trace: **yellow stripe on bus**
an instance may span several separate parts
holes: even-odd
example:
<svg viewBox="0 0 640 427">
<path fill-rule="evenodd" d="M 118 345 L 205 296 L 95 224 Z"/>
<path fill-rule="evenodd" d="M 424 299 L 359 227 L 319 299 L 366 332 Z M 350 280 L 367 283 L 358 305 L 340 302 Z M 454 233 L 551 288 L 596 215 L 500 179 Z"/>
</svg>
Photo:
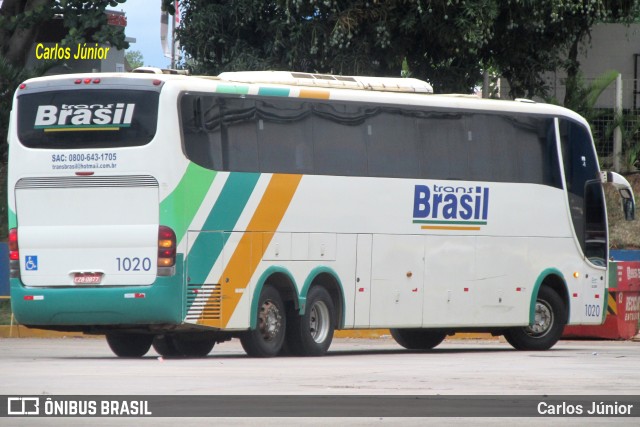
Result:
<svg viewBox="0 0 640 427">
<path fill-rule="evenodd" d="M 299 98 L 303 98 L 324 99 L 329 99 L 330 95 L 330 92 L 326 90 L 308 89 L 300 89 L 299 96 Z"/>
<path fill-rule="evenodd" d="M 220 321 L 215 324 L 200 317 L 198 323 L 206 324 L 210 323 L 214 326 L 226 327 L 250 280 L 262 259 L 267 248 L 273 236 L 286 212 L 300 182 L 302 175 L 294 175 L 274 174 L 271 179 L 263 196 L 237 247 L 226 266 L 220 280 L 222 291 L 222 309 Z M 210 298 L 207 302 L 203 313 L 216 303 Z"/>
<path fill-rule="evenodd" d="M 478 231 L 482 228 L 478 226 L 431 226 L 425 225 L 420 227 L 422 228 L 420 229 L 427 230 L 453 230 L 474 231 Z"/>
</svg>

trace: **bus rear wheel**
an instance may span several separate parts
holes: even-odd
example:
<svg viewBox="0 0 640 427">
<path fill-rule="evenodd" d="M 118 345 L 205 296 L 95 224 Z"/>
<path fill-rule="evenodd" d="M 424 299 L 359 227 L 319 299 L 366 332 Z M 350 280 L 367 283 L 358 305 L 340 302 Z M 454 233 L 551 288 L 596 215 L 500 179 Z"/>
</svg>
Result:
<svg viewBox="0 0 640 427">
<path fill-rule="evenodd" d="M 282 299 L 278 291 L 273 287 L 267 284 L 262 291 L 258 302 L 257 323 L 256 329 L 250 330 L 243 333 L 240 337 L 241 343 L 243 348 L 248 355 L 252 357 L 273 357 L 277 355 L 282 348 L 284 342 L 286 329 L 286 310 Z"/>
<path fill-rule="evenodd" d="M 216 342 L 215 337 L 204 334 L 192 333 L 194 334 L 179 334 L 172 337 L 173 342 L 175 347 L 182 356 L 189 357 L 205 357 L 211 352 Z"/>
<path fill-rule="evenodd" d="M 567 318 L 565 305 L 559 295 L 549 287 L 543 286 L 540 290 L 538 294 L 535 306 L 535 314 L 534 323 L 526 327 L 513 328 L 506 331 L 504 336 L 508 343 L 518 350 L 531 350 L 535 351 L 546 350 L 555 345 L 562 335 Z"/>
<path fill-rule="evenodd" d="M 119 332 L 106 333 L 106 340 L 113 353 L 119 357 L 128 358 L 136 358 L 144 356 L 149 350 L 152 344 L 153 339 L 153 335 Z"/>
<path fill-rule="evenodd" d="M 444 332 L 434 330 L 415 328 L 410 329 L 391 329 L 390 331 L 392 336 L 397 343 L 403 347 L 410 350 L 427 350 L 432 349 L 441 343 L 445 338 L 447 334 Z"/>
<path fill-rule="evenodd" d="M 179 333 L 181 334 L 163 335 L 157 335 L 153 341 L 153 347 L 162 357 L 205 357 L 211 352 L 216 342 L 216 337 L 207 334 L 197 333 Z"/>
<path fill-rule="evenodd" d="M 321 356 L 325 354 L 331 344 L 335 327 L 335 309 L 333 301 L 327 290 L 319 285 L 311 288 L 307 296 L 307 308 L 303 316 L 293 315 L 289 319 L 286 341 L 288 347 L 294 355 L 305 356 Z"/>
<path fill-rule="evenodd" d="M 168 335 L 156 335 L 153 340 L 152 344 L 155 351 L 159 354 L 164 357 L 179 357 L 183 355 L 180 352 L 176 347 L 172 336 Z"/>
</svg>

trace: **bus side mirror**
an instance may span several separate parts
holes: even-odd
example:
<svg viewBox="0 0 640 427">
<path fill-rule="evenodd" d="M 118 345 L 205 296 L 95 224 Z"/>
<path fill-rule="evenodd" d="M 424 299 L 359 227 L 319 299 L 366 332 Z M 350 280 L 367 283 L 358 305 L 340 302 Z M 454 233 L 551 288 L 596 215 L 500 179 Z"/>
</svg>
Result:
<svg viewBox="0 0 640 427">
<path fill-rule="evenodd" d="M 622 200 L 622 204 L 625 217 L 625 220 L 630 221 L 635 219 L 635 204 L 633 198 L 623 198 Z"/>
<path fill-rule="evenodd" d="M 635 220 L 635 201 L 632 188 L 629 182 L 620 174 L 613 172 L 607 172 L 602 174 L 603 176 L 603 182 L 611 183 L 619 192 L 622 199 L 622 206 L 626 221 Z"/>
</svg>

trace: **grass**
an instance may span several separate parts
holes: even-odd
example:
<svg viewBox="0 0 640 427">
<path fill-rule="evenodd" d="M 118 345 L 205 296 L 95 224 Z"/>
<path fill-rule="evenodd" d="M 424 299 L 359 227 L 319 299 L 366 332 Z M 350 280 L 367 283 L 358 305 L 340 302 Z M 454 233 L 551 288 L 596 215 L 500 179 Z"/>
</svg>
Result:
<svg viewBox="0 0 640 427">
<path fill-rule="evenodd" d="M 0 299 L 0 325 L 7 325 L 11 324 L 11 311 L 10 300 L 8 299 Z"/>
</svg>

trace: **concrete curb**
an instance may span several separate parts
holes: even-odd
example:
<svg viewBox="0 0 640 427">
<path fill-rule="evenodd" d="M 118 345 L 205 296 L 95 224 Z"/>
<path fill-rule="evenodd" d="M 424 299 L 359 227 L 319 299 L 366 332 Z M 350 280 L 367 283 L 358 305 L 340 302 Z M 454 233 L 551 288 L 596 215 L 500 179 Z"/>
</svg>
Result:
<svg viewBox="0 0 640 427">
<path fill-rule="evenodd" d="M 20 325 L 0 325 L 0 338 L 54 338 L 81 337 L 92 338 L 101 337 L 101 335 L 88 335 L 77 332 L 60 332 L 30 328 Z M 335 331 L 334 338 L 374 339 L 385 338 L 390 338 L 390 331 L 387 329 L 358 329 L 354 330 L 345 330 Z M 473 333 L 459 333 L 447 338 L 449 339 L 478 339 L 499 340 L 499 337 L 494 337 L 489 334 Z"/>
<path fill-rule="evenodd" d="M 0 338 L 56 338 L 79 337 L 87 337 L 91 338 L 96 336 L 93 335 L 87 335 L 77 332 L 61 332 L 38 329 L 27 328 L 27 327 L 20 325 L 0 325 Z"/>
</svg>

